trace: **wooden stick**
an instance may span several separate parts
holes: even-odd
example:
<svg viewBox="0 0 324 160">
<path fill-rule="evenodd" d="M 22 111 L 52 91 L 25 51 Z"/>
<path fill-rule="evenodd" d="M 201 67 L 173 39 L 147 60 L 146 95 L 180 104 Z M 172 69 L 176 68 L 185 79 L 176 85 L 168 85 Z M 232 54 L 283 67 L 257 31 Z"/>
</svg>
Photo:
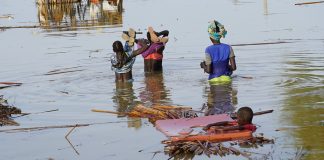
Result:
<svg viewBox="0 0 324 160">
<path fill-rule="evenodd" d="M 265 111 L 256 112 L 252 115 L 256 116 L 254 115 L 259 115 L 271 113 L 274 111 L 272 110 L 267 110 Z"/>
<path fill-rule="evenodd" d="M 81 155 L 79 153 L 74 146 L 70 141 L 68 138 L 65 138 L 73 149 L 76 153 L 77 155 Z"/>
<path fill-rule="evenodd" d="M 12 82 L 0 82 L 0 84 L 11 85 L 22 85 L 22 83 Z"/>
<path fill-rule="evenodd" d="M 163 151 L 157 151 L 153 152 L 150 152 L 154 154 L 153 155 L 151 159 L 152 160 L 154 159 L 155 155 L 159 153 L 163 153 Z"/>
<path fill-rule="evenodd" d="M 75 128 L 79 126 L 78 125 L 77 123 L 65 136 L 65 138 L 68 142 L 72 148 L 73 148 L 77 155 L 79 155 L 79 153 L 74 146 L 70 141 L 68 138 L 68 137 Z"/>
<path fill-rule="evenodd" d="M 3 15 L 1 16 L 0 17 L 1 19 L 4 18 L 12 19 L 15 18 L 9 15 Z"/>
<path fill-rule="evenodd" d="M 143 34 L 143 32 L 134 32 L 137 34 Z M 129 31 L 123 31 L 123 33 L 127 32 L 126 33 Z"/>
<path fill-rule="evenodd" d="M 181 110 L 191 110 L 192 108 L 193 107 L 181 106 L 169 106 L 157 105 L 153 105 L 152 107 L 153 109 L 168 110 L 176 109 Z"/>
<path fill-rule="evenodd" d="M 280 41 L 276 42 L 267 42 L 255 43 L 241 44 L 234 44 L 230 46 L 242 46 L 257 45 L 264 45 L 275 44 L 288 43 L 292 43 L 290 42 L 283 41 Z"/>
<path fill-rule="evenodd" d="M 80 69 L 78 70 L 74 70 L 66 71 L 54 72 L 50 72 L 43 75 L 53 75 L 67 73 L 76 72 L 80 71 L 84 71 L 84 69 Z"/>
<path fill-rule="evenodd" d="M 46 1 L 41 2 L 43 1 L 38 1 L 35 3 L 39 5 L 50 4 L 62 4 L 73 3 L 77 3 L 81 1 L 82 0 L 64 0 L 66 1 L 62 0 L 61 1 L 51 0 L 47 0 L 49 1 L 44 2 Z"/>
<path fill-rule="evenodd" d="M 8 82 L 0 82 L 0 84 L 6 85 L 4 86 L 0 86 L 0 89 L 11 87 L 16 86 L 21 86 L 22 84 L 22 83 Z"/>
<path fill-rule="evenodd" d="M 0 86 L 0 89 L 9 88 L 10 87 L 14 87 L 9 85 L 8 85 L 6 86 Z"/>
<path fill-rule="evenodd" d="M 22 128 L 8 129 L 4 130 L 0 130 L 0 132 L 14 132 L 17 131 L 15 132 L 23 131 L 21 132 L 26 131 L 31 131 L 42 130 L 46 129 L 61 128 L 67 128 L 74 127 L 75 125 L 75 124 L 73 125 L 64 125 L 52 126 L 36 127 Z M 91 124 L 79 124 L 80 127 L 84 126 L 88 126 Z"/>
<path fill-rule="evenodd" d="M 239 77 L 247 79 L 253 79 L 253 77 L 245 76 L 239 76 Z"/>
<path fill-rule="evenodd" d="M 21 115 L 14 117 L 12 118 L 16 118 L 28 115 L 33 114 L 37 114 L 51 112 L 57 111 L 60 109 L 54 109 L 52 110 L 44 111 L 40 112 L 30 113 L 20 113 Z M 13 112 L 13 114 L 14 114 L 14 113 Z"/>
<path fill-rule="evenodd" d="M 124 112 L 118 112 L 106 110 L 92 109 L 90 110 L 93 112 L 107 113 L 108 113 L 120 115 L 127 115 L 130 113 Z"/>
<path fill-rule="evenodd" d="M 31 113 L 29 114 L 35 114 L 46 113 L 50 112 L 59 111 L 59 109 L 55 109 L 51 110 L 39 112 Z"/>
<path fill-rule="evenodd" d="M 315 1 L 313 2 L 309 2 L 297 3 L 294 5 L 302 5 L 315 4 L 324 3 L 324 1 Z"/>
<path fill-rule="evenodd" d="M 33 25 L 35 26 L 4 26 L 0 27 L 0 29 L 8 29 L 21 28 L 37 28 L 41 26 Z"/>
<path fill-rule="evenodd" d="M 267 111 L 254 112 L 253 115 L 254 116 L 266 114 L 271 113 L 274 111 L 272 110 L 265 110 Z M 231 118 L 236 119 L 237 119 L 237 113 L 233 113 L 235 114 L 231 114 Z"/>
<path fill-rule="evenodd" d="M 75 125 L 65 136 L 66 140 L 67 138 L 76 127 L 78 127 L 78 125 Z"/>
<path fill-rule="evenodd" d="M 0 130 L 0 132 L 11 133 L 19 132 L 32 131 L 36 131 L 48 129 L 64 128 L 68 128 L 75 127 L 77 125 L 78 127 L 82 127 L 98 124 L 103 124 L 116 123 L 133 122 L 135 121 L 116 121 L 114 122 L 101 122 L 95 123 L 81 124 L 65 125 L 48 126 L 38 127 L 19 128 L 10 129 L 6 129 Z"/>
<path fill-rule="evenodd" d="M 82 29 L 90 26 L 81 26 L 76 27 L 64 26 L 44 26 L 36 25 L 32 25 L 30 26 L 0 26 L 0 30 L 11 29 L 28 28 L 34 28 L 49 27 L 51 29 Z M 106 26 L 107 25 L 99 26 L 91 26 L 93 28 L 113 28 L 120 27 L 123 25 L 117 24 L 116 25 L 112 25 Z"/>
</svg>

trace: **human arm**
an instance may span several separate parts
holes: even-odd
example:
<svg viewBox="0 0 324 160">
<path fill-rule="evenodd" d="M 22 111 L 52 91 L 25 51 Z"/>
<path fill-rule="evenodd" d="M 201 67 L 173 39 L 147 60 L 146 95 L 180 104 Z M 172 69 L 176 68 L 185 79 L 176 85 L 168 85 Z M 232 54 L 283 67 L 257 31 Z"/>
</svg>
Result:
<svg viewBox="0 0 324 160">
<path fill-rule="evenodd" d="M 127 62 L 131 60 L 133 58 L 142 53 L 146 50 L 147 50 L 149 46 L 147 44 L 144 39 L 139 39 L 138 41 L 137 39 L 137 44 L 138 44 L 142 47 L 138 49 L 133 51 L 132 53 L 128 58 Z"/>
<path fill-rule="evenodd" d="M 235 57 L 231 57 L 229 61 L 230 62 L 229 67 L 231 70 L 231 71 L 235 71 L 236 70 L 236 66 Z"/>
<path fill-rule="evenodd" d="M 221 132 L 221 133 L 225 131 L 240 130 L 244 130 L 245 128 L 244 126 L 240 126 L 236 125 L 237 126 L 213 126 L 211 127 L 207 130 L 205 130 L 211 133 L 220 132 Z"/>
<path fill-rule="evenodd" d="M 230 71 L 235 71 L 236 70 L 236 66 L 235 55 L 233 50 L 231 46 L 230 48 L 230 53 L 231 51 L 229 61 L 229 68 L 232 70 Z"/>
<path fill-rule="evenodd" d="M 256 131 L 257 127 L 255 125 L 251 124 L 246 124 L 244 125 L 225 126 L 214 126 L 210 127 L 211 129 L 212 130 L 219 131 L 223 131 L 238 130 L 248 130 L 253 132 Z"/>
<path fill-rule="evenodd" d="M 204 71 L 204 72 L 209 73 L 211 73 L 211 69 L 212 71 L 211 66 L 212 65 L 206 65 L 206 62 L 204 61 L 200 63 L 200 67 L 205 70 Z"/>
<path fill-rule="evenodd" d="M 227 125 L 230 123 L 227 121 L 221 121 L 223 122 L 218 122 L 209 124 L 204 127 L 203 130 L 207 130 L 211 127 L 216 126 L 222 126 Z"/>
<path fill-rule="evenodd" d="M 209 73 L 213 72 L 212 71 L 211 64 L 211 58 L 209 54 L 207 52 L 205 55 L 205 61 L 201 62 L 200 65 L 201 68 L 204 69 L 204 72 Z"/>
<path fill-rule="evenodd" d="M 169 31 L 168 30 L 164 30 L 160 32 L 154 32 L 158 37 L 161 36 L 165 37 L 169 35 Z"/>
<path fill-rule="evenodd" d="M 141 40 L 137 40 L 137 44 L 138 44 L 142 47 L 134 51 L 133 52 L 132 56 L 134 57 L 142 53 L 146 50 L 149 48 L 147 47 L 149 47 L 144 39 L 139 39 Z"/>
</svg>

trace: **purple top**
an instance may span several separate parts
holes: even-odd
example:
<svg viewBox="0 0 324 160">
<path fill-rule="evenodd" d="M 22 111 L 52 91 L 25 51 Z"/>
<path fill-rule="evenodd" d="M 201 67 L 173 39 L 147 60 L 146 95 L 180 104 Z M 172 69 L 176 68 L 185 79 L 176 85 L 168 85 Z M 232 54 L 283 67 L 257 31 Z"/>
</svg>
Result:
<svg viewBox="0 0 324 160">
<path fill-rule="evenodd" d="M 160 48 L 164 46 L 164 44 L 162 43 L 152 43 L 149 47 L 148 49 L 141 53 L 143 57 L 144 58 L 153 53 L 156 53 Z M 142 46 L 141 47 L 138 43 L 138 48 L 141 48 Z"/>
</svg>

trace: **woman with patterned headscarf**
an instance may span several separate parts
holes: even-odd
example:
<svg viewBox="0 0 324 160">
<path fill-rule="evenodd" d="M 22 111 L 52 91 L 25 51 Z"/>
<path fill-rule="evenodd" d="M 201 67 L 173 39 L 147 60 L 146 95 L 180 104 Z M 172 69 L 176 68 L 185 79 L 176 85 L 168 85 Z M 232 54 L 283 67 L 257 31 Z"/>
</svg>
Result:
<svg viewBox="0 0 324 160">
<path fill-rule="evenodd" d="M 205 72 L 209 73 L 209 77 L 208 79 L 211 85 L 212 84 L 222 82 L 230 82 L 231 80 L 231 75 L 236 69 L 235 56 L 232 48 L 230 45 L 219 42 L 221 38 L 225 38 L 225 36 L 227 32 L 222 24 L 214 20 L 210 22 L 209 21 L 208 31 L 209 37 L 212 43 L 212 45 L 208 46 L 205 50 L 205 61 L 200 64 L 201 68 L 203 68 Z"/>
</svg>

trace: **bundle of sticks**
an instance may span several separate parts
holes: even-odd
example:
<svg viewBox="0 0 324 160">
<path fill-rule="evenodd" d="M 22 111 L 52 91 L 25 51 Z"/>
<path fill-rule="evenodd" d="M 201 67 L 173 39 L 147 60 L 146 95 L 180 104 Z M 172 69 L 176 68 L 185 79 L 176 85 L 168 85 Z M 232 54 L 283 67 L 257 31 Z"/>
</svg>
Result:
<svg viewBox="0 0 324 160">
<path fill-rule="evenodd" d="M 148 118 L 155 120 L 166 119 L 171 119 L 188 118 L 197 117 L 197 115 L 195 111 L 193 111 L 191 107 L 174 106 L 156 105 L 155 105 L 151 107 L 146 107 L 140 104 L 134 107 L 130 112 L 119 112 L 104 110 L 92 109 L 93 112 L 112 113 L 111 114 L 125 115 L 129 117 L 133 117 Z"/>
<path fill-rule="evenodd" d="M 54 4 L 69 3 L 74 3 L 82 1 L 80 0 L 37 0 L 36 3 L 40 5 L 45 4 Z"/>
<path fill-rule="evenodd" d="M 175 142 L 168 140 L 167 140 L 161 142 L 167 145 L 164 148 L 164 152 L 170 156 L 170 160 L 172 158 L 186 159 L 184 158 L 192 158 L 196 155 L 200 155 L 204 154 L 209 157 L 212 155 L 217 155 L 222 157 L 228 155 L 240 155 L 245 157 L 250 158 L 250 157 L 249 153 L 243 152 L 233 147 L 233 145 L 249 144 L 253 147 L 260 146 L 264 144 L 273 144 L 275 140 L 271 139 L 268 139 L 262 136 L 258 135 L 248 140 L 240 141 L 236 143 L 232 143 L 231 142 L 229 146 L 226 146 L 221 143 L 217 143 L 197 141 Z"/>
<path fill-rule="evenodd" d="M 21 112 L 21 110 L 15 107 L 9 105 L 6 99 L 3 98 L 3 96 L 0 96 L 0 126 L 5 125 L 19 125 L 19 124 L 11 119 L 11 115 L 14 114 L 20 114 Z"/>
</svg>

